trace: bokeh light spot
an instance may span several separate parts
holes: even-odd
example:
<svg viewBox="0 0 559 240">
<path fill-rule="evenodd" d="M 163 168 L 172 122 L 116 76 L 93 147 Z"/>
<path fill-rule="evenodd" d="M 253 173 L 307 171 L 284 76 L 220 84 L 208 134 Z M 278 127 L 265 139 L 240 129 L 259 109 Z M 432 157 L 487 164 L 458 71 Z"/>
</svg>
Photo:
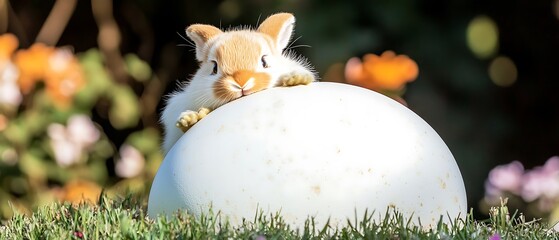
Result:
<svg viewBox="0 0 559 240">
<path fill-rule="evenodd" d="M 238 2 L 234 0 L 227 0 L 223 2 L 219 5 L 218 9 L 222 17 L 227 18 L 225 19 L 231 20 L 236 19 L 241 13 L 241 7 L 240 7 Z"/>
<path fill-rule="evenodd" d="M 498 49 L 498 28 L 495 22 L 490 18 L 486 16 L 477 16 L 470 22 L 467 28 L 467 42 L 468 46 L 473 53 L 478 57 L 484 59 L 490 57 L 496 53 Z"/>
<path fill-rule="evenodd" d="M 492 81 L 497 85 L 502 87 L 506 87 L 512 85 L 516 81 L 518 74 L 517 68 L 513 61 L 509 58 L 504 56 L 499 56 L 492 61 L 489 66 L 489 75 Z"/>
</svg>

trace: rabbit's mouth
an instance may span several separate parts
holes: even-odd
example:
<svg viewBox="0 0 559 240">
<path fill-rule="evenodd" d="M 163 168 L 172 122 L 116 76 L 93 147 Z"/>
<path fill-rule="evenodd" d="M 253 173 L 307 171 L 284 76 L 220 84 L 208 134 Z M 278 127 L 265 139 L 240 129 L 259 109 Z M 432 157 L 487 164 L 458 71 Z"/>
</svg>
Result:
<svg viewBox="0 0 559 240">
<path fill-rule="evenodd" d="M 217 81 L 214 86 L 214 92 L 215 96 L 219 99 L 231 101 L 238 98 L 249 95 L 256 92 L 269 88 L 270 79 L 270 75 L 266 73 L 257 72 L 246 70 L 240 70 L 229 76 L 224 77 Z"/>
</svg>

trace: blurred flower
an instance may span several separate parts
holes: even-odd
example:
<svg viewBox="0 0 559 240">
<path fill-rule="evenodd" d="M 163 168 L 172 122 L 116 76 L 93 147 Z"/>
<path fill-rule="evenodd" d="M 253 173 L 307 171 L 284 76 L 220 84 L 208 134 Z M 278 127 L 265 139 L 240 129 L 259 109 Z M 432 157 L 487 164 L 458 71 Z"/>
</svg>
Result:
<svg viewBox="0 0 559 240">
<path fill-rule="evenodd" d="M 72 53 L 67 49 L 56 49 L 49 59 L 48 64 L 49 62 L 45 77 L 47 91 L 57 104 L 64 106 L 69 104 L 74 94 L 85 85 L 85 81 L 81 67 Z"/>
<path fill-rule="evenodd" d="M 527 172 L 522 179 L 524 183 L 521 194 L 522 198 L 526 201 L 530 202 L 542 197 L 550 199 L 555 199 L 559 198 L 559 157 L 556 156 L 551 158 L 545 163 L 543 167 L 537 167 L 532 170 Z"/>
<path fill-rule="evenodd" d="M 501 240 L 501 236 L 497 233 L 493 234 L 493 235 L 489 237 L 489 240 Z"/>
<path fill-rule="evenodd" d="M 517 195 L 521 192 L 524 169 L 523 165 L 518 161 L 514 161 L 509 164 L 500 165 L 491 170 L 489 174 L 488 180 L 486 184 L 486 190 L 489 196 L 498 196 L 507 191 Z"/>
<path fill-rule="evenodd" d="M 75 115 L 68 119 L 68 125 L 67 129 L 70 137 L 72 141 L 78 144 L 83 148 L 86 148 L 90 146 L 94 143 L 99 140 L 100 136 L 100 132 L 99 131 L 89 117 L 85 115 Z"/>
<path fill-rule="evenodd" d="M 12 54 L 18 46 L 18 40 L 14 35 L 10 34 L 0 35 L 0 104 L 4 104 L 12 106 L 18 106 L 21 102 L 22 98 L 21 93 L 17 85 L 17 81 L 19 74 L 16 66 L 12 63 L 11 58 Z"/>
<path fill-rule="evenodd" d="M 495 167 L 490 173 L 485 185 L 486 191 L 485 202 L 491 205 L 495 203 L 497 199 L 507 194 L 511 197 L 517 197 L 517 199 L 522 201 L 526 204 L 530 205 L 534 204 L 538 212 L 535 214 L 549 214 L 552 210 L 556 209 L 559 202 L 559 156 L 554 156 L 547 160 L 543 166 L 532 168 L 534 169 L 525 171 L 521 163 L 517 161 L 508 164 Z M 557 214 L 553 221 L 559 219 Z"/>
<path fill-rule="evenodd" d="M 12 54 L 17 48 L 19 44 L 18 40 L 15 36 L 15 35 L 7 33 L 7 34 L 0 35 L 0 61 L 8 59 L 10 59 Z"/>
<path fill-rule="evenodd" d="M 19 84 L 24 93 L 29 93 L 38 81 L 44 81 L 47 93 L 58 106 L 66 107 L 73 96 L 85 83 L 85 81 L 81 67 L 73 54 L 67 49 L 60 48 L 56 49 L 45 45 L 41 43 L 35 43 L 29 49 L 18 51 L 15 55 L 14 61 L 20 71 Z"/>
<path fill-rule="evenodd" d="M 80 159 L 81 155 L 81 149 L 74 143 L 70 140 L 67 134 L 65 127 L 60 124 L 54 123 L 48 126 L 47 132 L 48 136 L 52 139 L 50 143 L 53 150 L 55 159 L 58 165 L 65 167 L 71 165 L 75 163 Z"/>
<path fill-rule="evenodd" d="M 90 118 L 84 115 L 76 115 L 71 117 L 68 121 L 67 127 L 57 123 L 49 124 L 47 131 L 48 135 L 51 139 L 51 144 L 55 157 L 56 162 L 61 166 L 64 167 L 77 163 L 81 159 L 82 153 L 100 138 L 100 133 L 94 125 Z"/>
<path fill-rule="evenodd" d="M 61 201 L 70 202 L 74 204 L 85 203 L 96 204 L 101 194 L 102 188 L 95 183 L 85 180 L 72 180 L 66 184 L 63 188 L 63 192 L 61 197 Z"/>
<path fill-rule="evenodd" d="M 12 106 L 19 106 L 22 100 L 22 96 L 19 88 L 17 84 L 17 81 L 19 74 L 17 69 L 13 63 L 8 61 L 3 62 L 2 63 L 0 59 L 0 104 L 4 104 Z"/>
<path fill-rule="evenodd" d="M 363 62 L 357 58 L 353 58 L 349 59 L 346 65 L 345 72 L 346 79 L 348 83 L 356 85 L 377 91 L 398 91 L 403 89 L 406 83 L 415 80 L 418 75 L 418 67 L 416 63 L 406 55 L 397 55 L 392 51 L 386 51 L 379 56 L 372 54 L 368 54 L 363 57 Z"/>
<path fill-rule="evenodd" d="M 118 176 L 125 178 L 131 178 L 136 176 L 140 174 L 143 170 L 145 165 L 145 161 L 144 157 L 142 153 L 132 146 L 125 144 L 120 148 L 120 159 L 117 160 L 115 168 L 115 171 Z"/>
<path fill-rule="evenodd" d="M 28 49 L 23 50 L 19 50 L 14 57 L 14 61 L 20 71 L 19 82 L 18 82 L 22 90 L 25 94 L 29 93 L 33 88 L 37 82 L 44 79 L 46 68 L 48 65 L 48 60 L 54 51 L 54 49 L 45 45 L 41 43 L 35 43 Z"/>
</svg>

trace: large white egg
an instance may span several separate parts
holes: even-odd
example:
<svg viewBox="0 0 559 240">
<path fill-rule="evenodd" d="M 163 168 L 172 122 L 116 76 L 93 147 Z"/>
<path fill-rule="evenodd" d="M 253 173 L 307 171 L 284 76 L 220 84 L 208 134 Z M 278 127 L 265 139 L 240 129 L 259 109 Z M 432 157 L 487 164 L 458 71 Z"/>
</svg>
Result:
<svg viewBox="0 0 559 240">
<path fill-rule="evenodd" d="M 243 218 L 252 220 L 258 208 L 268 213 L 280 212 L 285 221 L 301 228 L 308 216 L 313 216 L 318 225 L 324 224 L 330 217 L 330 224 L 339 226 L 346 224 L 347 219 L 362 218 L 366 210 L 383 216 L 388 207 L 393 207 L 417 223 L 419 218 L 423 227 L 434 226 L 442 216 L 446 223 L 451 218 L 466 216 L 466 196 L 464 184 L 458 167 L 449 149 L 439 136 L 426 122 L 400 103 L 370 90 L 348 85 L 332 83 L 315 83 L 308 86 L 269 89 L 237 100 L 218 108 L 189 130 L 175 145 L 166 156 L 154 180 L 149 197 L 148 214 L 152 216 L 164 213 L 170 215 L 178 209 L 185 209 L 192 214 L 199 215 L 211 206 L 214 212 L 220 211 L 234 224 L 241 223 Z"/>
</svg>

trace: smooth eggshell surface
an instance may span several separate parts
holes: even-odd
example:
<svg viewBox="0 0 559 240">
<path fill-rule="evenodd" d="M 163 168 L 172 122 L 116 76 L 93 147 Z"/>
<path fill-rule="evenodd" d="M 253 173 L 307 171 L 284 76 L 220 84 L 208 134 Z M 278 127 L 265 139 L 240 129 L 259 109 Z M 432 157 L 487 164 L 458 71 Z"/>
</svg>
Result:
<svg viewBox="0 0 559 240">
<path fill-rule="evenodd" d="M 390 206 L 417 222 L 418 217 L 423 227 L 435 226 L 442 214 L 445 223 L 451 218 L 466 216 L 466 196 L 464 184 L 458 167 L 449 149 L 439 136 L 426 122 L 400 103 L 370 90 L 348 85 L 332 83 L 315 83 L 308 86 L 269 89 L 234 101 L 215 110 L 189 130 L 175 145 L 166 156 L 155 177 L 149 197 L 148 213 L 151 217 L 163 213 L 171 215 L 178 209 L 187 209 L 191 214 L 199 215 L 211 206 L 214 212 L 220 211 L 234 224 L 240 224 L 243 218 L 252 220 L 258 208 L 270 214 L 279 211 L 286 222 L 301 228 L 308 216 L 313 216 L 318 225 L 326 223 L 328 217 L 332 225 L 346 225 L 346 219 L 362 218 L 366 210 L 382 216 Z"/>
</svg>

